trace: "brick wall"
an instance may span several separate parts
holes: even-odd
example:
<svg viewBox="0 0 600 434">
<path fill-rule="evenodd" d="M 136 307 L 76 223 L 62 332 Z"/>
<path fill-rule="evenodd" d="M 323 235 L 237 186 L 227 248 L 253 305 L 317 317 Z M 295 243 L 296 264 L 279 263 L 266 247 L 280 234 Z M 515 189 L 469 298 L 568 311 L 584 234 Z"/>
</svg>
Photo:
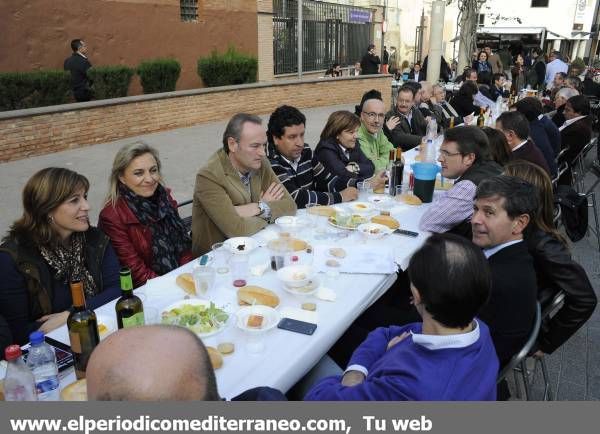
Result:
<svg viewBox="0 0 600 434">
<path fill-rule="evenodd" d="M 358 103 L 363 93 L 371 89 L 381 90 L 387 107 L 391 101 L 390 78 L 386 76 L 364 76 L 336 79 L 316 79 L 204 89 L 149 95 L 8 112 L 0 112 L 0 163 L 58 151 L 164 130 L 191 126 L 200 123 L 227 119 L 242 108 L 250 113 L 261 114 L 270 113 L 278 106 L 285 103 L 302 108 L 353 103 Z"/>
</svg>

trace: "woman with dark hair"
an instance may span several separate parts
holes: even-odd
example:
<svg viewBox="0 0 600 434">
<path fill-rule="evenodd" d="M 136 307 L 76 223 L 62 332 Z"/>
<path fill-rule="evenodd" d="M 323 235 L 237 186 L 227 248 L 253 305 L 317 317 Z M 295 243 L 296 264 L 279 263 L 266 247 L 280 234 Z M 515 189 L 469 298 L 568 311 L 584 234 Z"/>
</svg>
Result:
<svg viewBox="0 0 600 434">
<path fill-rule="evenodd" d="M 554 316 L 546 320 L 537 340 L 539 349 L 537 354 L 552 353 L 571 337 L 587 320 L 592 314 L 597 303 L 597 297 L 584 269 L 573 260 L 564 237 L 558 232 L 553 222 L 554 212 L 554 200 L 551 180 L 545 170 L 535 164 L 521 160 L 509 162 L 504 169 L 504 174 L 518 177 L 532 184 L 538 192 L 540 207 L 535 218 L 530 224 L 532 228 L 526 239 L 529 251 L 533 258 L 538 282 L 538 296 L 543 308 L 549 304 L 554 296 L 562 290 L 565 294 L 564 304 Z"/>
<path fill-rule="evenodd" d="M 479 107 L 474 105 L 474 97 L 479 91 L 476 83 L 471 81 L 465 81 L 459 89 L 457 93 L 449 104 L 455 109 L 459 116 L 465 117 L 474 113 L 477 115 L 480 111 Z"/>
<path fill-rule="evenodd" d="M 514 65 L 511 71 L 512 79 L 511 92 L 518 93 L 525 87 L 526 83 L 526 71 L 522 54 L 517 54 L 514 61 Z"/>
<path fill-rule="evenodd" d="M 503 166 L 508 163 L 511 158 L 511 152 L 507 142 L 506 137 L 504 133 L 494 128 L 488 127 L 483 127 L 483 132 L 487 135 L 489 142 L 489 146 L 492 159 L 501 166 Z"/>
<path fill-rule="evenodd" d="M 490 77 L 493 72 L 492 67 L 488 59 L 488 54 L 483 50 L 478 53 L 477 60 L 473 61 L 472 65 L 472 69 L 477 70 L 478 75 L 483 72 L 489 73 Z"/>
<path fill-rule="evenodd" d="M 325 76 L 328 77 L 341 77 L 342 75 L 342 71 L 339 63 L 335 63 L 326 71 Z"/>
<path fill-rule="evenodd" d="M 355 178 L 369 178 L 373 176 L 374 172 L 374 165 L 372 161 L 368 159 L 360 149 L 360 145 L 357 139 L 360 125 L 360 119 L 355 115 L 348 111 L 336 111 L 330 115 L 326 124 L 321 134 L 319 143 L 315 149 L 315 156 L 329 172 L 340 177 L 346 182 L 350 179 Z"/>
<path fill-rule="evenodd" d="M 99 215 L 99 227 L 110 237 L 121 263 L 131 269 L 135 287 L 145 284 L 147 280 L 167 273 L 192 260 L 191 239 L 185 226 L 177 211 L 177 204 L 170 192 L 162 183 L 160 159 L 156 150 L 145 143 L 140 142 L 127 145 L 120 149 L 115 157 L 109 183 L 109 192 L 105 206 Z"/>
<path fill-rule="evenodd" d="M 93 309 L 119 296 L 119 263 L 108 237 L 101 231 L 89 225 L 89 207 L 87 200 L 89 181 L 83 176 L 65 168 L 47 168 L 38 172 L 29 179 L 23 190 L 23 216 L 13 223 L 0 248 L 0 316 L 4 317 L 12 333 L 13 342 L 22 345 L 26 343 L 31 332 L 39 329 L 46 333 L 65 324 L 72 304 L 69 282 L 80 279 L 83 283 L 87 307 Z"/>
</svg>

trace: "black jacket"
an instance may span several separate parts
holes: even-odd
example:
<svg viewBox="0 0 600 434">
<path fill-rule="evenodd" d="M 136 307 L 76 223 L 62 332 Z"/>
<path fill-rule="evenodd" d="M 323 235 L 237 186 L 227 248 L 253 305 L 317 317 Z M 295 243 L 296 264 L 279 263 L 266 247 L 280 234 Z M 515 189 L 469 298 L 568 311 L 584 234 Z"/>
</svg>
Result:
<svg viewBox="0 0 600 434">
<path fill-rule="evenodd" d="M 537 298 L 537 286 L 533 260 L 524 241 L 504 248 L 488 258 L 492 276 L 492 285 L 490 298 L 485 306 L 481 309 L 479 317 L 488 324 L 501 366 L 505 365 L 513 355 L 517 353 L 528 339 L 534 322 Z"/>
<path fill-rule="evenodd" d="M 12 338 L 12 334 L 8 325 L 5 319 L 0 315 L 0 353 L 4 358 L 4 352 L 5 348 L 13 343 Z"/>
<path fill-rule="evenodd" d="M 473 97 L 466 95 L 458 94 L 453 97 L 450 103 L 452 106 L 461 117 L 464 117 L 474 113 L 476 117 L 480 111 L 479 107 L 475 106 Z"/>
<path fill-rule="evenodd" d="M 566 296 L 563 306 L 555 315 L 544 322 L 538 340 L 538 344 L 541 350 L 546 353 L 552 353 L 571 337 L 588 319 L 592 315 L 597 303 L 597 297 L 584 269 L 572 259 L 570 252 L 564 244 L 549 234 L 537 229 L 528 236 L 526 240 L 529 252 L 534 260 L 534 266 L 537 278 L 538 297 L 543 309 L 549 304 L 557 293 L 562 290 Z"/>
<path fill-rule="evenodd" d="M 361 75 L 378 74 L 379 70 L 379 64 L 381 63 L 379 57 L 371 53 L 367 52 L 363 57 L 360 63 L 361 65 Z"/>
<path fill-rule="evenodd" d="M 64 70 L 68 70 L 71 74 L 71 85 L 76 101 L 87 101 L 91 98 L 90 81 L 87 75 L 88 69 L 91 68 L 91 64 L 88 59 L 74 52 L 71 56 L 64 61 Z"/>
<path fill-rule="evenodd" d="M 393 130 L 389 130 L 385 124 L 383 129 L 384 133 L 390 142 L 396 147 L 401 147 L 404 151 L 409 150 L 419 145 L 427 130 L 427 123 L 422 113 L 416 108 L 412 108 L 412 116 L 410 124 L 406 118 L 398 112 L 396 106 L 386 114 L 385 121 L 386 121 L 393 116 L 398 116 L 401 120 Z"/>
<path fill-rule="evenodd" d="M 28 341 L 29 333 L 39 328 L 40 324 L 37 320 L 44 315 L 60 312 L 70 308 L 71 298 L 67 283 L 56 278 L 54 270 L 46 263 L 35 244 L 29 240 L 17 240 L 12 238 L 4 241 L 0 247 L 0 267 L 2 278 L 0 282 L 0 314 L 9 324 L 14 342 L 22 345 Z M 86 232 L 85 257 L 86 267 L 92 276 L 99 292 L 91 298 L 86 298 L 87 306 L 93 309 L 115 298 L 120 294 L 119 281 L 119 264 L 108 238 L 103 232 L 96 228 L 91 228 Z"/>
<path fill-rule="evenodd" d="M 566 120 L 566 119 L 564 115 L 564 110 L 565 106 L 563 103 L 563 105 L 559 107 L 554 115 L 551 119 L 554 124 L 559 128 L 563 125 Z"/>
<path fill-rule="evenodd" d="M 360 144 L 357 139 L 355 148 L 349 150 L 349 157 L 348 159 L 335 139 L 330 139 L 326 140 L 321 140 L 316 147 L 314 152 L 317 159 L 330 173 L 339 177 L 346 183 L 351 179 L 356 178 L 360 179 L 369 178 L 374 175 L 374 165 L 372 161 L 366 157 L 360 148 Z M 356 164 L 359 169 L 358 173 L 348 171 L 346 167 L 352 162 Z"/>
</svg>

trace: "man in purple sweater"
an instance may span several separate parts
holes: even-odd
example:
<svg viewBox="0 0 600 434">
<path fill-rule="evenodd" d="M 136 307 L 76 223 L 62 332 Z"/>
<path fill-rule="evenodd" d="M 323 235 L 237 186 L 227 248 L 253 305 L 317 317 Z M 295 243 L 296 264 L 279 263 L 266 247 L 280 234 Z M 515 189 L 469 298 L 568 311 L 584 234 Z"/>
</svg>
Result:
<svg viewBox="0 0 600 434">
<path fill-rule="evenodd" d="M 464 238 L 451 234 L 433 234 L 411 258 L 408 270 L 414 302 L 423 322 L 374 330 L 355 351 L 343 376 L 333 376 L 322 379 L 306 395 L 305 400 L 496 400 L 496 381 L 499 365 L 488 328 L 481 320 L 474 319 L 480 309 L 487 301 L 490 291 L 490 269 L 480 249 Z"/>
</svg>

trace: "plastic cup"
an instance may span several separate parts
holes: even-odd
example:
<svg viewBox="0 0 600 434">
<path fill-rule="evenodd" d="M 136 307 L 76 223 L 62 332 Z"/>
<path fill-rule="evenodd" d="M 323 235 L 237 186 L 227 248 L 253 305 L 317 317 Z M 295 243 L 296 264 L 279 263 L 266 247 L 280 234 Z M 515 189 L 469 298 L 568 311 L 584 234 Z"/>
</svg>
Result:
<svg viewBox="0 0 600 434">
<path fill-rule="evenodd" d="M 203 296 L 207 294 L 214 285 L 215 277 L 216 272 L 214 268 L 209 266 L 196 266 L 193 270 L 192 274 L 197 293 L 199 296 Z"/>
<path fill-rule="evenodd" d="M 248 255 L 232 255 L 229 265 L 230 265 L 231 276 L 232 278 L 232 283 L 234 287 L 239 287 L 246 286 L 248 276 L 249 272 L 249 260 Z"/>
<path fill-rule="evenodd" d="M 422 203 L 428 203 L 432 202 L 433 195 L 437 173 L 440 172 L 440 168 L 437 164 L 431 163 L 414 163 L 411 165 L 414 175 L 414 194 L 421 199 Z"/>
<path fill-rule="evenodd" d="M 228 264 L 231 253 L 227 247 L 223 242 L 212 244 L 212 255 L 213 259 L 212 264 L 218 274 L 225 274 L 229 272 L 229 266 Z"/>
</svg>

